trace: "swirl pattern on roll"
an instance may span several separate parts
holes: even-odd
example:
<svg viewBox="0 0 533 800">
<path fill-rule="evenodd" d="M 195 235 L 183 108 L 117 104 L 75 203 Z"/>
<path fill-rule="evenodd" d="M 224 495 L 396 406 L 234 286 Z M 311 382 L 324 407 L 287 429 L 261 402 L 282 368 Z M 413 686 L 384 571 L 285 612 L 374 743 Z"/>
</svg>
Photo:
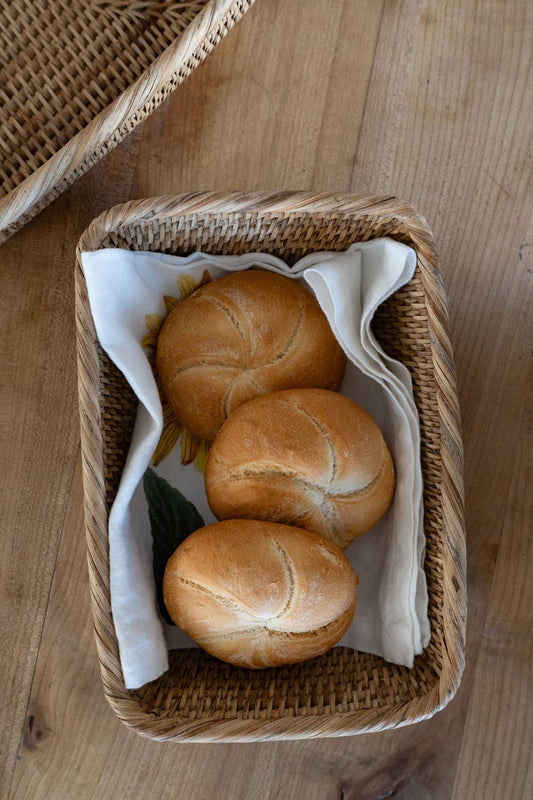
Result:
<svg viewBox="0 0 533 800">
<path fill-rule="evenodd" d="M 316 389 L 293 389 L 274 393 L 253 399 L 236 410 L 223 426 L 210 449 L 205 476 L 206 494 L 211 509 L 218 519 L 239 518 L 264 519 L 302 527 L 318 533 L 344 549 L 357 537 L 369 530 L 384 516 L 392 501 L 395 483 L 393 460 L 380 429 L 371 416 L 353 401 L 339 393 Z"/>
<path fill-rule="evenodd" d="M 157 367 L 163 392 L 178 420 L 199 437 L 212 441 L 223 423 L 237 407 L 256 396 L 283 389 L 302 387 L 315 387 L 337 390 L 342 382 L 346 363 L 346 358 L 314 296 L 293 279 L 263 270 L 248 270 L 224 276 L 202 287 L 177 305 L 169 315 L 160 332 L 157 347 Z"/>
<path fill-rule="evenodd" d="M 355 611 L 357 578 L 347 558 L 337 547 L 307 530 L 257 520 L 231 520 L 208 525 L 196 531 L 183 542 L 167 563 L 164 581 L 164 597 L 170 615 L 204 650 L 221 659 L 237 665 L 252 668 L 268 667 L 305 660 L 322 654 L 340 640 L 350 625 Z"/>
</svg>

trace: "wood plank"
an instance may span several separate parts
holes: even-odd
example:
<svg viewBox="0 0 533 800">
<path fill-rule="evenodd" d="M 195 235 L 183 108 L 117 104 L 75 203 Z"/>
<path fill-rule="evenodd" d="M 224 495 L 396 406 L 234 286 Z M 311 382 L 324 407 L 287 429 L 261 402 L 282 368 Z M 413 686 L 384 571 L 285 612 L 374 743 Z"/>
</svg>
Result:
<svg viewBox="0 0 533 800">
<path fill-rule="evenodd" d="M 75 414 L 74 348 L 64 344 L 73 338 L 73 318 L 64 314 L 73 288 L 67 273 L 73 262 L 69 253 L 58 254 L 56 245 L 51 238 L 39 241 L 26 235 L 9 242 L 3 250 L 3 331 L 2 342 L 3 364 L 2 398 L 3 484 L 3 534 L 0 540 L 0 604 L 5 622 L 2 626 L 2 646 L 0 650 L 0 677 L 3 698 L 8 698 L 0 731 L 0 752 L 6 768 L 0 781 L 9 780 L 18 744 L 16 734 L 22 728 L 57 552 L 61 522 L 68 497 L 77 446 Z"/>
<path fill-rule="evenodd" d="M 516 441 L 515 455 L 500 544 L 498 551 L 487 616 L 482 635 L 481 643 L 453 797 L 458 800 L 465 797 L 525 799 L 533 796 L 533 615 L 533 544 L 531 536 L 531 522 L 533 518 L 533 494 L 530 489 L 533 484 L 533 411 L 530 400 L 533 395 L 533 369 L 523 366 L 527 374 L 526 395 L 529 399 L 520 417 L 521 433 Z M 531 334 L 531 311 L 533 299 L 531 288 L 525 295 L 524 313 Z M 490 736 L 479 735 L 480 731 L 490 731 Z"/>
<path fill-rule="evenodd" d="M 98 212 L 129 195 L 133 166 L 140 136 L 140 130 L 93 170 L 86 177 L 5 244 L 1 252 L 3 270 L 2 319 L 3 380 L 2 385 L 2 471 L 4 485 L 3 534 L 0 540 L 0 606 L 3 618 L 0 675 L 2 697 L 8 698 L 0 731 L 0 751 L 5 768 L 0 773 L 0 789 L 9 786 L 26 710 L 40 641 L 79 442 L 76 380 L 73 267 L 76 243 L 83 229 Z"/>
<path fill-rule="evenodd" d="M 256 5 L 189 80 L 188 85 L 171 96 L 166 114 L 153 114 L 144 126 L 143 158 L 139 160 L 134 191 L 138 197 L 198 190 L 265 189 L 347 189 L 375 48 L 383 0 L 334 0 L 326 3 L 310 0 L 288 3 L 278 0 L 263 0 Z"/>
</svg>

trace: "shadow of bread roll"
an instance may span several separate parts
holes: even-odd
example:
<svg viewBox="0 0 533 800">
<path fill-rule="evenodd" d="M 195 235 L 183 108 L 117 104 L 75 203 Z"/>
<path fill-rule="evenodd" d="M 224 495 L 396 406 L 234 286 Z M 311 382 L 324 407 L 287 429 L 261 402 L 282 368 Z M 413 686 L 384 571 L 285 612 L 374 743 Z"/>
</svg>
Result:
<svg viewBox="0 0 533 800">
<path fill-rule="evenodd" d="M 338 393 L 319 389 L 292 389 L 258 397 L 241 406 L 224 424 L 209 451 L 205 476 L 206 495 L 210 508 L 218 519 L 243 518 L 264 519 L 309 529 L 323 536 L 341 548 L 347 547 L 353 540 L 373 527 L 384 515 L 392 502 L 395 480 L 392 458 L 378 426 L 370 415 L 350 399 Z"/>
<path fill-rule="evenodd" d="M 242 403 L 258 395 L 287 388 L 313 386 L 335 390 L 339 389 L 345 370 L 346 358 L 314 296 L 294 280 L 265 270 L 248 270 L 227 275 L 203 286 L 178 304 L 165 320 L 158 338 L 156 358 L 161 387 L 178 420 L 198 436 L 211 441 L 227 417 Z"/>
<path fill-rule="evenodd" d="M 222 660 L 242 667 L 261 668 L 299 662 L 323 654 L 340 640 L 350 625 L 355 611 L 357 578 L 350 563 L 341 550 L 315 534 L 299 528 L 257 520 L 231 520 L 208 525 L 196 531 L 181 544 L 168 561 L 164 575 L 163 592 L 166 605 L 172 619 L 206 651 Z"/>
</svg>

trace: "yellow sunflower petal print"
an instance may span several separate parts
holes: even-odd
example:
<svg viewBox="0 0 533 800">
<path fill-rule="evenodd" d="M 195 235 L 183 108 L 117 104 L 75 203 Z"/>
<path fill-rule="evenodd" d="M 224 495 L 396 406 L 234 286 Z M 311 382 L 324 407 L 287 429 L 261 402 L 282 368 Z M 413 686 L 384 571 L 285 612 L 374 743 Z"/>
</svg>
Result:
<svg viewBox="0 0 533 800">
<path fill-rule="evenodd" d="M 204 270 L 200 281 L 196 281 L 191 275 L 184 273 L 180 274 L 177 280 L 180 297 L 165 295 L 163 299 L 165 312 L 163 316 L 153 313 L 145 315 L 146 331 L 141 340 L 141 345 L 145 351 L 157 385 L 162 405 L 163 417 L 163 428 L 161 436 L 152 458 L 153 465 L 157 466 L 163 459 L 167 457 L 180 440 L 181 450 L 181 463 L 185 465 L 193 463 L 198 470 L 204 474 L 209 446 L 208 442 L 194 435 L 177 420 L 170 405 L 162 394 L 156 363 L 156 353 L 158 336 L 164 321 L 177 304 L 202 286 L 211 281 L 209 270 Z"/>
</svg>

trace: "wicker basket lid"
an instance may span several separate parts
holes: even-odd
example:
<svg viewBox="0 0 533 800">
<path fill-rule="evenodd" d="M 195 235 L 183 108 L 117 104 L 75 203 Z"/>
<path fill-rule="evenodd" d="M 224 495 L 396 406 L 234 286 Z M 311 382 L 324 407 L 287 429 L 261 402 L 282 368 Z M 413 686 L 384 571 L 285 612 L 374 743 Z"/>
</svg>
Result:
<svg viewBox="0 0 533 800">
<path fill-rule="evenodd" d="M 43 0 L 16 0 L 0 5 L 0 148 L 0 243 L 21 227 L 132 131 L 209 53 L 255 0 L 194 0 L 190 2 L 171 0 L 58 0 L 52 4 Z"/>
</svg>

